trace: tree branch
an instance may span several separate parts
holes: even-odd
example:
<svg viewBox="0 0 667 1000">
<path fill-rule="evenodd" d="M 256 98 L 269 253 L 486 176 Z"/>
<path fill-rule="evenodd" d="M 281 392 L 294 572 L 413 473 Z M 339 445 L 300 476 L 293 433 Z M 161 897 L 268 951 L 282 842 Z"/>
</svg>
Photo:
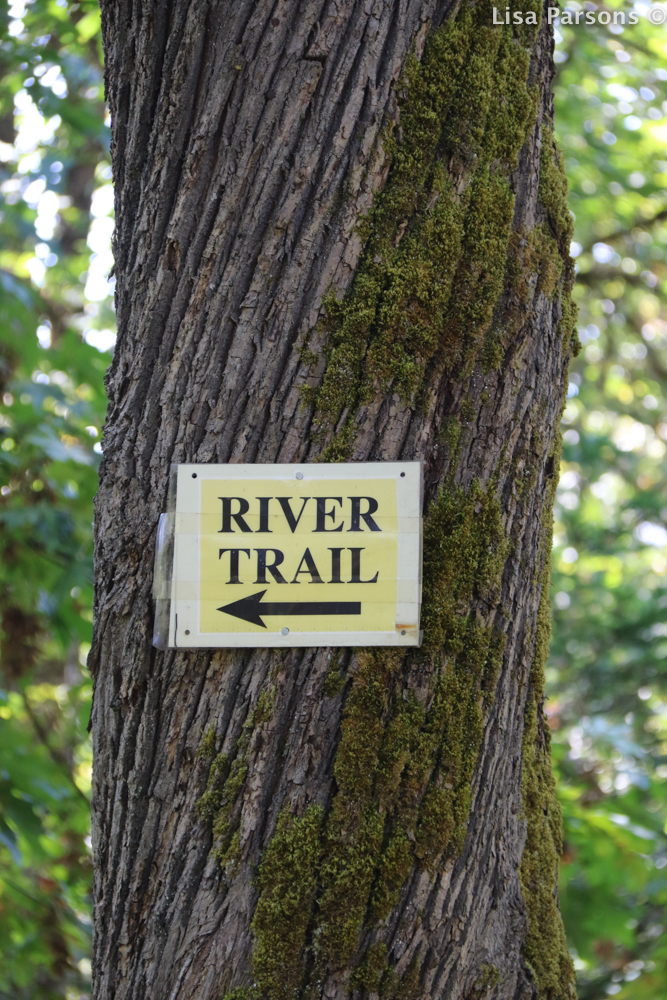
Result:
<svg viewBox="0 0 667 1000">
<path fill-rule="evenodd" d="M 667 208 L 663 209 L 650 219 L 636 220 L 631 226 L 617 231 L 605 238 L 603 242 L 612 243 L 620 239 L 631 235 L 632 231 L 638 227 L 647 228 L 667 219 Z M 583 247 L 583 252 L 590 252 L 595 244 L 603 241 L 595 239 L 594 243 L 590 243 Z"/>
<path fill-rule="evenodd" d="M 90 807 L 90 802 L 88 798 L 77 785 L 68 760 L 62 752 L 52 746 L 46 732 L 38 718 L 31 704 L 25 691 L 21 690 L 22 699 L 27 713 L 30 718 L 39 739 L 47 751 L 54 763 L 59 767 L 63 768 L 77 794 L 82 798 L 88 808 Z"/>
</svg>

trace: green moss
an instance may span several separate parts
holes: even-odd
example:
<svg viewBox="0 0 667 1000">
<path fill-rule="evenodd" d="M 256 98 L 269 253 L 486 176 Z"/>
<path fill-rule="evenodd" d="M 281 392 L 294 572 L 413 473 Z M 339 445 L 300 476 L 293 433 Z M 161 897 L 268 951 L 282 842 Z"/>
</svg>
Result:
<svg viewBox="0 0 667 1000">
<path fill-rule="evenodd" d="M 549 732 L 543 714 L 538 670 L 532 680 L 531 697 L 526 709 L 524 737 L 522 789 L 527 826 L 527 837 L 520 871 L 522 887 L 528 910 L 529 929 L 523 948 L 523 955 L 534 976 L 540 998 L 551 1000 L 572 1000 L 576 997 L 574 969 L 568 951 L 557 899 L 558 867 L 562 851 L 561 832 L 561 816 L 551 764 Z M 539 631 L 544 632 L 550 619 L 548 596 Z"/>
<path fill-rule="evenodd" d="M 229 762 L 226 754 L 220 753 L 212 759 L 210 766 L 206 790 L 197 802 L 196 810 L 198 817 L 212 821 L 220 808 L 225 782 L 229 772 Z"/>
<path fill-rule="evenodd" d="M 493 634 L 491 629 L 469 623 L 461 652 L 447 663 L 432 712 L 432 727 L 440 736 L 433 758 L 433 767 L 428 788 L 420 805 L 415 835 L 415 856 L 427 867 L 437 867 L 448 857 L 460 852 L 463 846 L 470 806 L 470 785 L 482 738 L 483 720 L 480 692 L 483 677 L 489 661 L 489 651 Z"/>
<path fill-rule="evenodd" d="M 207 821 L 212 822 L 220 807 L 224 787 L 229 771 L 229 762 L 227 756 L 222 753 L 216 753 L 216 739 L 215 726 L 211 725 L 204 734 L 196 753 L 196 760 L 201 761 L 208 765 L 208 774 L 206 788 L 196 804 L 196 812 L 199 817 Z"/>
<path fill-rule="evenodd" d="M 300 819 L 282 812 L 274 835 L 260 864 L 256 883 L 260 894 L 252 924 L 255 941 L 253 957 L 253 970 L 261 995 L 272 1000 L 293 1000 L 303 981 L 306 965 L 303 959 L 306 935 L 314 903 L 322 851 L 320 834 L 323 812 L 320 806 L 312 805 Z"/>
<path fill-rule="evenodd" d="M 505 357 L 505 349 L 496 336 L 493 331 L 489 330 L 485 337 L 484 346 L 480 358 L 480 363 L 483 371 L 486 373 L 496 370 L 501 371 Z M 488 400 L 483 400 L 484 406 Z"/>
<path fill-rule="evenodd" d="M 239 987 L 225 993 L 222 1000 L 260 1000 L 260 995 L 257 989 L 252 987 L 248 988 L 244 987 Z"/>
<path fill-rule="evenodd" d="M 333 698 L 343 689 L 346 679 L 346 670 L 340 666 L 339 657 L 335 654 L 326 675 L 323 691 L 326 698 Z"/>
<path fill-rule="evenodd" d="M 329 817 L 325 835 L 325 858 L 321 873 L 323 889 L 319 902 L 315 956 L 318 968 L 342 968 L 349 964 L 357 949 L 359 936 L 369 899 L 383 838 L 383 819 L 375 808 L 370 807 L 357 822 L 348 822 L 341 816 L 343 803 L 339 796 Z"/>
<path fill-rule="evenodd" d="M 439 435 L 439 439 L 445 443 L 449 450 L 452 462 L 455 460 L 458 450 L 462 429 L 460 423 L 456 417 L 452 416 L 444 419 Z"/>
<path fill-rule="evenodd" d="M 248 770 L 247 759 L 247 744 L 249 740 L 240 740 L 240 752 L 232 763 L 225 781 L 220 792 L 217 809 L 213 817 L 213 830 L 214 842 L 213 853 L 223 869 L 226 869 L 232 847 L 238 819 L 237 801 L 244 785 Z"/>
<path fill-rule="evenodd" d="M 470 807 L 471 783 L 482 740 L 484 715 L 492 703 L 505 645 L 499 582 L 509 551 L 494 481 L 461 489 L 449 481 L 427 513 L 424 532 L 423 647 L 409 656 L 391 648 L 359 651 L 349 676 L 332 663 L 324 685 L 327 698 L 348 685 L 334 770 L 335 788 L 328 814 L 309 811 L 300 819 L 284 813 L 259 867 L 253 968 L 262 1000 L 311 995 L 329 971 L 352 967 L 357 989 L 378 990 L 383 1000 L 406 1000 L 419 995 L 420 956 L 416 955 L 404 977 L 385 967 L 383 927 L 415 865 L 435 872 L 463 847 Z M 313 435 L 327 461 L 347 458 L 359 410 L 379 393 L 396 392 L 414 404 L 423 390 L 426 375 L 458 364 L 462 382 L 480 364 L 485 370 L 502 369 L 511 340 L 524 322 L 534 295 L 561 298 L 563 350 L 567 350 L 574 320 L 567 296 L 572 275 L 560 159 L 547 128 L 542 149 L 540 192 L 543 214 L 531 233 L 513 231 L 514 196 L 511 181 L 518 154 L 535 120 L 539 96 L 528 81 L 532 29 L 492 26 L 492 2 L 464 3 L 455 19 L 429 34 L 422 62 L 410 58 L 400 85 L 400 128 L 388 133 L 385 145 L 391 165 L 386 185 L 358 229 L 365 246 L 353 283 L 342 299 L 327 298 L 323 323 L 327 343 L 323 380 L 314 395 Z M 236 809 L 247 768 L 247 743 L 243 735 L 229 769 L 209 778 L 219 858 L 233 864 Z M 532 868 L 526 868 L 527 906 L 536 906 L 525 954 L 534 969 L 541 906 L 556 935 L 560 922 L 541 890 L 554 882 L 550 856 L 543 855 L 541 883 Z M 527 724 L 525 802 L 545 802 L 548 751 L 531 754 L 533 730 Z M 455 469 L 463 423 L 476 418 L 475 395 L 464 388 L 461 413 L 447 419 L 440 434 Z M 521 477 L 524 490 L 535 487 L 535 461 Z M 374 944 L 360 955 L 360 943 L 372 928 Z M 551 982 L 549 970 L 535 973 L 537 982 Z M 494 321 L 502 294 L 510 303 Z M 307 344 L 302 359 L 315 362 Z"/>
<path fill-rule="evenodd" d="M 568 296 L 564 297 L 561 303 L 562 309 L 562 316 L 560 324 L 559 331 L 565 352 L 570 351 L 572 357 L 576 357 L 579 353 L 581 349 L 581 344 L 576 331 L 576 323 L 578 312 L 578 307 L 574 301 Z"/>
<path fill-rule="evenodd" d="M 201 743 L 196 752 L 196 759 L 205 761 L 210 763 L 216 755 L 216 740 L 215 725 L 210 725 L 204 734 Z"/>
<path fill-rule="evenodd" d="M 270 719 L 275 703 L 275 690 L 272 686 L 264 689 L 259 694 L 256 705 L 249 720 L 245 724 L 245 730 L 249 732 L 254 728 L 262 725 Z"/>
<path fill-rule="evenodd" d="M 444 334 L 453 363 L 463 355 L 469 364 L 475 360 L 491 321 L 494 306 L 502 290 L 514 204 L 514 197 L 506 177 L 489 167 L 477 171 L 470 188 L 470 204 L 466 219 L 466 234 L 461 261 L 457 270 L 456 292 L 444 322 Z"/>
<path fill-rule="evenodd" d="M 387 962 L 386 943 L 378 942 L 369 948 L 362 961 L 353 974 L 351 982 L 353 987 L 357 989 L 365 989 L 372 992 L 378 991 L 383 974 L 387 968 Z"/>
<path fill-rule="evenodd" d="M 495 965 L 486 963 L 483 967 L 475 983 L 475 991 L 477 995 L 481 996 L 497 986 L 501 983 L 502 979 L 501 973 Z"/>
<path fill-rule="evenodd" d="M 322 885 L 316 933 L 318 966 L 339 967 L 349 962 L 357 947 L 359 934 L 370 899 L 375 875 L 382 851 L 385 829 L 385 811 L 375 794 L 378 775 L 382 786 L 387 784 L 387 774 L 392 768 L 392 760 L 386 760 L 384 774 L 379 774 L 392 697 L 402 662 L 401 654 L 392 650 L 370 650 L 361 654 L 358 669 L 344 710 L 340 742 L 334 769 L 338 789 L 327 820 L 325 835 L 326 857 L 322 872 Z"/>
<path fill-rule="evenodd" d="M 215 731 L 213 725 L 207 730 L 197 751 L 196 758 L 210 763 L 206 789 L 196 804 L 197 815 L 211 824 L 214 842 L 212 851 L 228 878 L 233 875 L 240 855 L 240 843 L 237 826 L 239 808 L 238 802 L 248 771 L 248 752 L 253 731 L 270 717 L 274 702 L 274 691 L 267 689 L 260 693 L 255 706 L 244 723 L 241 735 L 237 742 L 232 760 L 223 753 L 216 753 Z"/>
<path fill-rule="evenodd" d="M 509 178 L 537 110 L 537 94 L 528 84 L 529 52 L 512 30 L 492 26 L 492 3 L 465 4 L 456 19 L 430 34 L 421 64 L 409 60 L 403 79 L 400 132 L 388 134 L 385 146 L 392 163 L 387 183 L 359 230 L 366 244 L 352 287 L 341 301 L 326 300 L 324 326 L 329 335 L 324 378 L 317 393 L 313 432 L 316 439 L 328 443 L 323 456 L 331 461 L 346 458 L 357 410 L 376 393 L 391 389 L 408 399 L 417 397 L 429 363 L 437 353 L 438 364 L 452 364 L 461 359 L 471 364 L 481 351 L 495 305 L 502 290 L 514 207 Z M 330 435 L 344 411 L 348 414 L 334 437 Z"/>
<path fill-rule="evenodd" d="M 536 246 L 536 254 L 538 269 L 537 293 L 543 293 L 546 297 L 551 298 L 559 284 L 564 269 L 564 265 L 557 241 L 548 231 L 545 226 L 537 226 L 534 231 L 537 235 Z"/>
<path fill-rule="evenodd" d="M 236 873 L 241 854 L 240 834 L 240 830 L 236 829 L 232 835 L 230 840 L 223 850 L 219 849 L 216 853 L 216 857 L 220 865 L 227 880 L 231 882 Z"/>
<path fill-rule="evenodd" d="M 569 251 L 574 228 L 572 215 L 568 207 L 567 192 L 567 183 L 562 152 L 554 138 L 552 125 L 545 123 L 542 134 L 542 143 L 540 163 L 540 174 L 538 195 L 540 203 L 546 208 L 548 220 L 563 256 L 569 258 Z"/>
<path fill-rule="evenodd" d="M 405 830 L 399 827 L 392 832 L 381 856 L 375 878 L 374 888 L 371 899 L 370 919 L 372 923 L 380 922 L 387 918 L 393 908 L 399 901 L 402 887 L 414 864 L 413 848 Z"/>
<path fill-rule="evenodd" d="M 420 962 L 419 953 L 413 957 L 403 976 L 397 975 L 394 970 L 388 969 L 384 976 L 380 986 L 380 1000 L 421 1000 L 423 993 L 419 986 Z"/>
<path fill-rule="evenodd" d="M 552 278 L 556 274 L 560 260 L 559 252 L 554 240 L 550 237 L 550 243 L 546 243 L 544 226 L 538 223 L 530 231 L 523 228 L 512 231 L 508 243 L 504 281 L 506 295 L 501 318 L 487 332 L 481 361 L 484 371 L 501 370 L 504 362 L 506 349 L 513 341 L 525 323 L 536 295 L 543 292 L 551 294 L 558 286 L 552 286 Z M 556 263 L 549 260 L 547 250 L 556 250 Z"/>
<path fill-rule="evenodd" d="M 551 763 L 550 736 L 543 710 L 543 697 L 551 624 L 549 593 L 552 535 L 552 507 L 557 481 L 556 475 L 550 482 L 543 532 L 542 549 L 544 564 L 540 579 L 541 591 L 524 725 L 522 776 L 522 794 L 527 827 L 527 833 L 520 871 L 520 878 L 528 915 L 528 933 L 523 945 L 522 954 L 534 978 L 540 1000 L 575 1000 L 576 995 L 574 970 L 567 946 L 557 898 L 558 867 L 562 851 L 561 816 Z M 557 467 L 560 459 L 559 444 L 553 457 Z"/>
<path fill-rule="evenodd" d="M 545 276 L 549 266 L 558 273 L 545 277 L 545 281 L 556 283 L 562 274 L 561 317 L 559 328 L 564 353 L 576 356 L 581 346 L 576 333 L 577 305 L 572 300 L 571 293 L 575 278 L 574 265 L 569 253 L 573 232 L 573 219 L 567 202 L 567 184 L 562 153 L 553 136 L 553 128 L 547 122 L 543 129 L 540 165 L 539 200 L 545 209 L 552 242 L 556 243 L 560 264 L 556 263 L 556 254 L 552 248 L 549 252 L 550 265 L 545 265 Z M 544 241 L 550 238 L 545 234 Z"/>
<path fill-rule="evenodd" d="M 477 409 L 472 401 L 468 398 L 465 398 L 461 404 L 460 411 L 462 419 L 467 423 L 473 421 L 477 414 Z"/>
<path fill-rule="evenodd" d="M 502 522 L 500 504 L 492 488 L 485 492 L 475 480 L 468 492 L 458 487 L 443 488 L 428 514 L 424 526 L 423 590 L 422 625 L 424 632 L 423 648 L 430 652 L 446 646 L 446 653 L 458 653 L 464 648 L 469 622 L 463 613 L 473 596 L 492 595 L 497 585 L 507 551 L 506 537 Z"/>
</svg>

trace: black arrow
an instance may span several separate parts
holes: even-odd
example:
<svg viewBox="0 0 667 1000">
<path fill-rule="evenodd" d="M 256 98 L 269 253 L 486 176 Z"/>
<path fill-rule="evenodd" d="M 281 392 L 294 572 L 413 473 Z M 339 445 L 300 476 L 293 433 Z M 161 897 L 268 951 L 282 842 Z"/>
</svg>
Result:
<svg viewBox="0 0 667 1000">
<path fill-rule="evenodd" d="M 320 602 L 316 601 L 298 602 L 270 602 L 259 604 L 266 591 L 240 599 L 217 610 L 253 624 L 266 628 L 265 624 L 260 616 L 329 615 L 361 615 L 361 602 Z"/>
</svg>

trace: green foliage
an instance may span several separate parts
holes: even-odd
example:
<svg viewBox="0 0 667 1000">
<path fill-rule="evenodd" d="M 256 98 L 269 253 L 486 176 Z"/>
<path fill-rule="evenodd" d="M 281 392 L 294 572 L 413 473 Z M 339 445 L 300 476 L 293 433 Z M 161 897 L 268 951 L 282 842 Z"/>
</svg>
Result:
<svg viewBox="0 0 667 1000">
<path fill-rule="evenodd" d="M 0 783 L 0 997 L 27 1000 L 89 995 L 91 858 L 89 804 L 91 753 L 87 730 L 92 686 L 84 669 L 92 623 L 92 563 L 91 514 L 105 405 L 102 378 L 109 358 L 85 341 L 112 343 L 113 318 L 105 275 L 109 265 L 109 164 L 99 40 L 99 10 L 92 0 L 69 7 L 58 0 L 37 0 L 3 9 L 0 54 L 0 328 Z"/>
<path fill-rule="evenodd" d="M 667 599 L 667 482 L 664 459 L 667 434 L 667 172 L 667 80 L 664 25 L 653 26 L 642 16 L 637 26 L 560 28 L 558 75 L 555 86 L 556 126 L 570 183 L 570 205 L 575 214 L 574 249 L 579 273 L 574 295 L 580 309 L 579 334 L 584 348 L 571 372 L 570 396 L 565 411 L 562 474 L 555 507 L 553 598 L 555 618 L 551 658 L 547 667 L 548 710 L 564 823 L 564 838 L 560 898 L 570 945 L 578 971 L 580 999 L 652 1000 L 667 993 L 667 943 L 664 932 L 667 900 L 667 741 L 667 688 L 665 626 Z"/>
</svg>

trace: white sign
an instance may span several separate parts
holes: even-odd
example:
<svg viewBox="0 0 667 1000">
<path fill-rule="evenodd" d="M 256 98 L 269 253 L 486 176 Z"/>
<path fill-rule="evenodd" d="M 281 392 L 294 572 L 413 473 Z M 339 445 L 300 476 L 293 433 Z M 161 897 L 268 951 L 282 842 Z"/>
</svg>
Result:
<svg viewBox="0 0 667 1000">
<path fill-rule="evenodd" d="M 254 647 L 391 645 L 417 646 L 420 642 L 422 473 L 420 463 L 368 463 L 283 465 L 181 465 L 177 468 L 171 579 L 165 588 L 170 600 L 166 641 L 157 644 L 173 647 Z"/>
</svg>

